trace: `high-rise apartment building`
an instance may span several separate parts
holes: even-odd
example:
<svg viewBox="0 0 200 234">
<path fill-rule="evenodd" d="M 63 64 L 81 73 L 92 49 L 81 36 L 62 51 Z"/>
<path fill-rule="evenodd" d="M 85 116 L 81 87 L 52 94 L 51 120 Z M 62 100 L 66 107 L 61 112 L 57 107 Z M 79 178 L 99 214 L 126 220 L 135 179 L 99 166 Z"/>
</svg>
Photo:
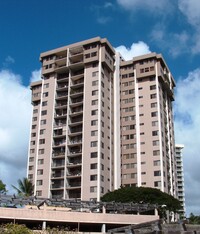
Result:
<svg viewBox="0 0 200 234">
<path fill-rule="evenodd" d="M 185 199 L 184 182 L 184 178 L 183 161 L 183 153 L 184 145 L 180 144 L 176 144 L 175 147 L 175 157 L 176 173 L 177 181 L 176 179 L 177 187 L 177 197 L 181 203 L 182 208 L 179 212 L 179 213 L 182 218 L 185 217 L 185 211 L 186 213 L 185 206 Z"/>
<path fill-rule="evenodd" d="M 173 90 L 175 82 L 163 58 L 160 54 L 153 53 L 142 56 L 136 57 L 129 61 L 125 61 L 113 48 L 107 40 L 98 37 L 49 51 L 41 54 L 40 58 L 42 65 L 42 80 L 31 84 L 33 112 L 28 169 L 28 178 L 34 182 L 35 195 L 44 197 L 63 198 L 67 199 L 78 198 L 84 200 L 95 199 L 99 200 L 102 195 L 121 186 L 138 186 L 155 187 L 176 197 L 176 189 L 174 155 L 175 149 L 174 145 L 173 116 L 172 112 Z"/>
</svg>

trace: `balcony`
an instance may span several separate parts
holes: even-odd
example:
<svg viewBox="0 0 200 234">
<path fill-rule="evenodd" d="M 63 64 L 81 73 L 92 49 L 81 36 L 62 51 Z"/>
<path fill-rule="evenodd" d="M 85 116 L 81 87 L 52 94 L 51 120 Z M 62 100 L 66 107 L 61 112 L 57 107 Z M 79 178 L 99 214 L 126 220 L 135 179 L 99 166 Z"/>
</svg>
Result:
<svg viewBox="0 0 200 234">
<path fill-rule="evenodd" d="M 63 162 L 61 163 L 53 163 L 51 168 L 53 169 L 60 168 L 64 168 L 65 167 L 65 163 Z"/>
<path fill-rule="evenodd" d="M 59 117 L 68 115 L 67 114 L 67 108 L 63 109 L 56 109 L 54 116 L 55 117 Z"/>
<path fill-rule="evenodd" d="M 58 84 L 56 88 L 56 90 L 63 91 L 68 89 L 68 83 L 60 83 L 62 84 Z"/>
<path fill-rule="evenodd" d="M 52 154 L 52 158 L 61 158 L 65 157 L 65 152 L 55 152 Z"/>
<path fill-rule="evenodd" d="M 81 161 L 77 163 L 69 163 L 67 164 L 67 168 L 74 168 L 72 169 L 79 167 L 77 168 L 81 168 L 82 163 L 81 162 Z M 69 175 L 77 175 L 75 176 L 80 175 L 81 175 L 81 172 L 76 172 L 78 173 L 72 173 Z"/>
<path fill-rule="evenodd" d="M 67 100 L 63 102 L 57 102 L 55 105 L 55 109 L 60 109 L 67 108 Z M 66 96 L 66 98 L 67 98 L 67 97 Z"/>
<path fill-rule="evenodd" d="M 76 156 L 81 154 L 82 152 L 82 148 L 80 147 L 73 147 L 75 148 L 71 148 L 67 153 L 67 154 L 69 157 L 72 156 Z"/>
<path fill-rule="evenodd" d="M 69 125 L 72 126 L 74 124 L 78 124 L 79 123 L 80 124 L 83 120 L 83 116 L 81 115 L 78 117 L 71 118 L 71 121 L 69 121 Z"/>
<path fill-rule="evenodd" d="M 56 97 L 55 95 L 55 99 L 59 100 L 66 99 L 68 96 L 68 92 L 57 92 Z"/>
<path fill-rule="evenodd" d="M 71 84 L 71 88 L 78 88 L 83 86 L 84 84 L 84 79 L 83 78 L 75 81 Z"/>
<path fill-rule="evenodd" d="M 64 171 L 59 172 L 57 173 L 58 172 L 53 172 L 51 176 L 51 179 L 60 179 L 64 177 Z"/>
<path fill-rule="evenodd" d="M 63 84 L 64 82 L 64 84 L 68 83 L 69 77 L 69 73 L 65 73 L 61 74 L 58 74 L 57 79 L 57 84 Z"/>
<path fill-rule="evenodd" d="M 74 96 L 72 97 L 79 96 L 81 93 L 82 95 L 84 91 L 83 88 L 78 88 L 80 89 L 71 89 L 70 96 Z"/>
<path fill-rule="evenodd" d="M 53 146 L 54 148 L 57 147 L 65 146 L 66 144 L 66 140 L 63 141 L 55 142 L 54 141 Z"/>
<path fill-rule="evenodd" d="M 71 106 L 76 107 L 74 106 L 79 105 L 83 103 L 83 96 L 76 98 L 71 98 L 70 106 L 73 107 Z"/>
<path fill-rule="evenodd" d="M 51 190 L 55 189 L 56 190 L 63 190 L 64 186 L 64 182 L 60 184 L 52 184 L 51 186 Z"/>
<path fill-rule="evenodd" d="M 66 189 L 80 189 L 81 187 L 81 182 L 76 182 L 78 183 L 74 183 L 68 184 L 66 185 Z"/>
<path fill-rule="evenodd" d="M 82 125 L 78 127 L 73 127 L 70 129 L 68 134 L 71 135 L 81 134 L 83 129 L 82 126 Z"/>
<path fill-rule="evenodd" d="M 70 173 L 66 175 L 66 178 L 70 179 L 74 179 L 79 178 L 81 177 L 81 173 L 73 174 L 74 173 Z"/>
<path fill-rule="evenodd" d="M 70 140 L 68 143 L 68 145 L 72 146 L 73 145 L 78 145 L 82 144 L 82 136 L 81 138 L 77 138 L 71 139 Z"/>
</svg>

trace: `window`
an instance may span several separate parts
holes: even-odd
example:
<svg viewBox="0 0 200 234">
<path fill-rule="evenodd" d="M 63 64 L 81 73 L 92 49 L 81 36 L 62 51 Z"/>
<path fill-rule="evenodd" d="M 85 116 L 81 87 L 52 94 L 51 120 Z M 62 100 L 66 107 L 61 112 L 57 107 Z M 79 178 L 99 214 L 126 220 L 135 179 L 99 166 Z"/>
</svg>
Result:
<svg viewBox="0 0 200 234">
<path fill-rule="evenodd" d="M 155 77 L 150 77 L 149 80 L 151 81 L 155 81 Z"/>
<path fill-rule="evenodd" d="M 155 94 L 151 94 L 150 97 L 152 99 L 156 98 L 157 95 Z"/>
<path fill-rule="evenodd" d="M 153 108 L 157 107 L 157 103 L 155 102 L 156 103 L 151 103 L 151 108 Z"/>
<path fill-rule="evenodd" d="M 39 144 L 45 144 L 45 139 L 40 139 L 39 142 Z"/>
<path fill-rule="evenodd" d="M 98 110 L 92 110 L 91 113 L 92 117 L 94 115 L 98 115 Z"/>
<path fill-rule="evenodd" d="M 90 188 L 90 192 L 93 193 L 93 192 L 97 192 L 97 186 L 91 186 Z"/>
<path fill-rule="evenodd" d="M 49 83 L 45 83 L 47 84 L 44 84 L 44 88 L 49 88 Z"/>
<path fill-rule="evenodd" d="M 94 77 L 98 76 L 98 71 L 94 71 L 96 72 L 92 72 L 92 77 Z"/>
<path fill-rule="evenodd" d="M 40 190 L 38 191 L 36 191 L 36 196 L 42 196 L 42 191 Z"/>
<path fill-rule="evenodd" d="M 43 169 L 38 169 L 37 171 L 37 175 L 43 175 Z"/>
<path fill-rule="evenodd" d="M 134 94 L 134 89 L 130 89 L 129 92 L 129 94 Z"/>
<path fill-rule="evenodd" d="M 156 166 L 160 166 L 160 160 L 155 160 L 154 162 L 153 160 L 153 165 Z"/>
<path fill-rule="evenodd" d="M 161 176 L 161 171 L 160 170 L 158 171 L 154 171 L 154 176 Z"/>
<path fill-rule="evenodd" d="M 95 57 L 97 54 L 97 52 L 92 52 L 91 55 L 91 57 Z"/>
<path fill-rule="evenodd" d="M 159 146 L 159 140 L 154 140 L 153 142 L 153 146 Z"/>
<path fill-rule="evenodd" d="M 35 151 L 35 149 L 30 149 L 30 153 L 34 153 Z"/>
<path fill-rule="evenodd" d="M 92 152 L 90 155 L 91 158 L 97 158 L 97 152 Z"/>
<path fill-rule="evenodd" d="M 155 181 L 154 183 L 154 187 L 161 187 L 161 181 Z"/>
<path fill-rule="evenodd" d="M 92 92 L 92 96 L 98 95 L 98 90 L 93 90 Z"/>
<path fill-rule="evenodd" d="M 152 136 L 158 136 L 158 131 L 152 131 Z"/>
<path fill-rule="evenodd" d="M 158 112 L 151 112 L 151 117 L 155 117 L 158 116 Z"/>
<path fill-rule="evenodd" d="M 98 142 L 96 141 L 92 141 L 91 143 L 91 147 L 97 147 Z"/>
<path fill-rule="evenodd" d="M 150 90 L 155 90 L 156 89 L 156 85 L 151 85 L 150 88 Z"/>
<path fill-rule="evenodd" d="M 92 120 L 91 122 L 91 126 L 96 126 L 98 124 L 98 120 Z"/>
<path fill-rule="evenodd" d="M 137 166 L 137 164 L 135 163 L 131 163 L 129 164 L 124 164 L 123 167 L 125 169 L 129 169 L 138 167 Z"/>
<path fill-rule="evenodd" d="M 48 97 L 48 92 L 44 92 L 43 95 L 43 97 Z"/>
<path fill-rule="evenodd" d="M 38 165 L 44 164 L 44 159 L 38 159 Z"/>
<path fill-rule="evenodd" d="M 158 126 L 158 121 L 152 121 L 152 126 Z"/>
<path fill-rule="evenodd" d="M 32 129 L 36 129 L 36 125 L 32 125 Z"/>
<path fill-rule="evenodd" d="M 40 131 L 40 135 L 43 135 L 45 133 L 45 129 L 41 129 Z"/>
<path fill-rule="evenodd" d="M 90 164 L 90 169 L 97 169 L 97 163 L 92 163 L 94 164 Z"/>
<path fill-rule="evenodd" d="M 47 106 L 47 101 L 43 101 L 42 104 L 42 106 Z"/>
<path fill-rule="evenodd" d="M 33 117 L 32 120 L 33 121 L 37 121 L 37 117 Z"/>
<path fill-rule="evenodd" d="M 33 170 L 33 166 L 29 166 L 29 170 Z"/>
<path fill-rule="evenodd" d="M 33 111 L 33 115 L 34 114 L 38 113 L 38 109 L 34 109 Z"/>
<path fill-rule="evenodd" d="M 37 186 L 41 186 L 43 184 L 43 180 L 37 180 L 36 184 Z"/>
<path fill-rule="evenodd" d="M 98 100 L 96 99 L 97 100 L 92 100 L 91 104 L 94 105 L 98 105 Z"/>
<path fill-rule="evenodd" d="M 92 86 L 97 86 L 98 84 L 98 80 L 94 81 L 92 81 Z"/>
<path fill-rule="evenodd" d="M 91 136 L 97 136 L 98 135 L 98 131 L 96 130 L 92 131 L 91 132 Z"/>
<path fill-rule="evenodd" d="M 90 181 L 96 181 L 97 179 L 97 175 L 90 175 Z"/>
<path fill-rule="evenodd" d="M 47 110 L 43 110 L 42 112 L 41 110 L 41 115 L 44 116 L 42 115 L 47 115 Z"/>
<path fill-rule="evenodd" d="M 35 137 L 36 135 L 36 133 L 31 133 L 31 137 Z"/>
<path fill-rule="evenodd" d="M 34 157 L 30 157 L 29 160 L 29 162 L 33 162 L 34 161 Z"/>
<path fill-rule="evenodd" d="M 30 144 L 31 145 L 35 145 L 35 141 L 31 141 Z"/>
<path fill-rule="evenodd" d="M 39 155 L 44 154 L 45 150 L 43 149 L 39 149 L 38 151 Z"/>
<path fill-rule="evenodd" d="M 157 156 L 160 155 L 160 150 L 154 150 L 153 152 L 153 156 Z"/>
<path fill-rule="evenodd" d="M 46 124 L 46 120 L 41 120 L 41 125 L 45 125 Z"/>
<path fill-rule="evenodd" d="M 29 174 L 28 177 L 29 180 L 33 179 L 33 174 Z"/>
</svg>

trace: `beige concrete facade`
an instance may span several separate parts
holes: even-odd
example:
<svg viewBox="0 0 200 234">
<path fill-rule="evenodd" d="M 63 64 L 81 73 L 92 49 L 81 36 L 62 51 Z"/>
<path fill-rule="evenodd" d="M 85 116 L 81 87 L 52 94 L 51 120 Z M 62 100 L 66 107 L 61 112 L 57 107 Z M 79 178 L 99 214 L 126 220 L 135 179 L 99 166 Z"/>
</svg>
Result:
<svg viewBox="0 0 200 234">
<path fill-rule="evenodd" d="M 33 115 L 28 168 L 28 177 L 35 185 L 35 196 L 70 199 L 77 198 L 84 200 L 94 199 L 98 201 L 103 194 L 123 186 L 138 186 L 155 187 L 175 196 L 176 195 L 174 159 L 174 135 L 172 101 L 174 100 L 173 91 L 175 84 L 174 80 L 164 60 L 161 55 L 154 53 L 142 56 L 136 57 L 129 61 L 125 61 L 114 50 L 107 40 L 99 37 L 70 45 L 43 53 L 39 56 L 42 64 L 42 80 L 31 84 L 32 94 Z"/>
<path fill-rule="evenodd" d="M 182 209 L 180 212 L 180 214 L 182 218 L 185 217 L 186 213 L 185 206 L 185 195 L 184 182 L 184 178 L 183 161 L 183 155 L 184 145 L 182 144 L 176 144 L 175 147 L 175 155 L 176 175 L 177 179 L 176 183 L 177 191 L 177 198 L 181 201 Z"/>
</svg>

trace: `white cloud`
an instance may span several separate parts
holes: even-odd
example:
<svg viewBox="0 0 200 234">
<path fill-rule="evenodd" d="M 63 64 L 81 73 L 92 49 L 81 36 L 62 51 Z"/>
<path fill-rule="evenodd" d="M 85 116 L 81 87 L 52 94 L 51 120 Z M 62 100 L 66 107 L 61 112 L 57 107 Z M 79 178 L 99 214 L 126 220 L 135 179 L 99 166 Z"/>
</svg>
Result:
<svg viewBox="0 0 200 234">
<path fill-rule="evenodd" d="M 15 63 L 14 57 L 13 59 L 9 54 L 5 59 L 5 61 L 3 63 L 3 67 L 7 67 L 11 64 Z"/>
<path fill-rule="evenodd" d="M 136 43 L 133 43 L 130 48 L 125 47 L 124 45 L 118 46 L 118 47 L 114 49 L 121 54 L 123 58 L 127 60 L 131 60 L 134 57 L 145 54 L 151 53 L 150 49 L 149 51 L 149 46 L 145 43 L 141 41 L 140 41 Z"/>
<path fill-rule="evenodd" d="M 200 111 L 199 107 L 200 99 L 200 69 L 196 69 L 188 74 L 188 76 L 184 79 L 177 81 L 175 108 L 175 125 L 176 143 L 180 143 L 185 145 L 184 154 L 184 165 L 185 181 L 186 203 L 187 213 L 192 212 L 199 215 L 199 206 L 196 204 L 200 204 L 200 177 L 199 168 L 200 162 L 199 151 L 200 129 L 199 121 L 200 117 Z"/>
<path fill-rule="evenodd" d="M 30 81 L 33 82 L 41 80 L 41 70 L 42 69 L 33 71 L 31 76 Z"/>
<path fill-rule="evenodd" d="M 13 73 L 7 70 L 0 70 L 0 111 L 1 109 L 0 121 L 0 178 L 7 186 L 9 189 L 11 184 L 16 184 L 17 179 L 22 178 L 22 176 L 26 176 L 26 166 L 28 149 L 29 133 L 30 129 L 31 111 L 31 93 L 29 88 L 22 85 L 20 76 Z"/>
<path fill-rule="evenodd" d="M 187 17 L 189 23 L 194 26 L 200 27 L 200 1 L 198 0 L 179 0 L 178 3 L 179 8 L 182 13 Z"/>
<path fill-rule="evenodd" d="M 112 16 L 111 18 L 112 12 L 115 8 L 114 4 L 110 2 L 106 2 L 103 4 L 98 5 L 96 4 L 91 6 L 91 10 L 95 16 L 98 23 L 104 25 L 112 21 Z"/>
<path fill-rule="evenodd" d="M 158 23 L 160 24 L 156 24 L 150 35 L 152 42 L 156 43 L 160 48 L 167 50 L 170 55 L 174 57 L 177 57 L 183 54 L 190 53 L 192 49 L 192 47 L 191 42 L 192 42 L 190 34 L 186 31 L 176 32 L 177 33 L 172 32 L 168 32 L 164 24 L 162 23 Z M 170 40 L 166 40 L 166 38 L 170 38 Z"/>
<path fill-rule="evenodd" d="M 145 1 L 137 0 L 117 0 L 118 4 L 125 9 L 131 11 L 142 10 L 146 10 L 152 13 L 153 12 L 159 15 L 169 13 L 172 8 L 172 6 L 171 1 L 161 0 L 143 0 Z"/>
</svg>

